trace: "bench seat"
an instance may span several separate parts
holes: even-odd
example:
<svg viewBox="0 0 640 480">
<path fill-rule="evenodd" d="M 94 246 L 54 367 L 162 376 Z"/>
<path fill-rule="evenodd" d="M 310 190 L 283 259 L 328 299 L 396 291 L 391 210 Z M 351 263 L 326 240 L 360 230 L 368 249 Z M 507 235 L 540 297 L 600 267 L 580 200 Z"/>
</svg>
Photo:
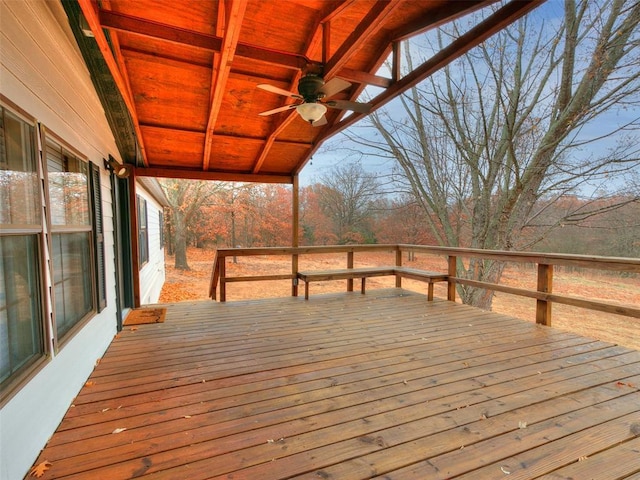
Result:
<svg viewBox="0 0 640 480">
<path fill-rule="evenodd" d="M 446 274 L 404 267 L 394 267 L 394 273 L 399 277 L 428 282 L 428 301 L 432 301 L 434 296 L 434 283 L 439 282 L 443 282 L 448 280 L 448 275 Z"/>
<path fill-rule="evenodd" d="M 428 301 L 433 300 L 433 286 L 434 282 L 447 281 L 448 275 L 440 273 L 402 267 L 366 267 L 362 268 L 351 268 L 335 270 L 319 271 L 298 272 L 297 277 L 301 280 L 305 282 L 305 300 L 309 299 L 309 283 L 312 281 L 323 281 L 361 278 L 361 293 L 364 294 L 366 287 L 366 278 L 370 277 L 395 275 L 406 278 L 428 282 Z"/>
</svg>

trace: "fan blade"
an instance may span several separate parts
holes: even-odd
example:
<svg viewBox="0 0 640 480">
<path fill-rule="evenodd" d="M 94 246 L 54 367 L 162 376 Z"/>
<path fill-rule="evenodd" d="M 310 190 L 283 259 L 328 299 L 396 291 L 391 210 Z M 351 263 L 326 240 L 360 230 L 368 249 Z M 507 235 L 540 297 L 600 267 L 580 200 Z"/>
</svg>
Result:
<svg viewBox="0 0 640 480">
<path fill-rule="evenodd" d="M 360 113 L 369 113 L 371 109 L 371 104 L 365 103 L 354 102 L 343 100 L 332 100 L 334 101 L 325 102 L 325 105 L 330 108 L 338 109 L 343 110 L 351 110 Z"/>
<path fill-rule="evenodd" d="M 323 85 L 318 91 L 318 93 L 323 93 L 325 98 L 328 98 L 348 88 L 352 85 L 351 83 L 338 77 L 334 77 Z"/>
<path fill-rule="evenodd" d="M 323 126 L 327 124 L 328 122 L 325 115 L 324 114 L 321 118 L 312 123 L 312 126 L 315 127 Z"/>
<path fill-rule="evenodd" d="M 259 113 L 260 116 L 267 116 L 275 114 L 281 112 L 293 109 L 298 105 L 296 104 L 290 104 L 282 107 L 280 107 L 267 111 Z"/>
<path fill-rule="evenodd" d="M 299 99 L 303 98 L 299 95 L 269 84 L 258 84 L 257 87 L 264 90 L 269 92 L 286 96 L 298 99 Z"/>
</svg>

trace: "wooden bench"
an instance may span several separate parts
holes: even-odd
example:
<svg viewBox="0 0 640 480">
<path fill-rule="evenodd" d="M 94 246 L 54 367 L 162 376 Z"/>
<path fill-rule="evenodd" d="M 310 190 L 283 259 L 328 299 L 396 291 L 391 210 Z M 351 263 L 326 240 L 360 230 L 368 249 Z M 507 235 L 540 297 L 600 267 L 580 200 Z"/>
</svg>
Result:
<svg viewBox="0 0 640 480">
<path fill-rule="evenodd" d="M 361 293 L 365 294 L 365 282 L 367 277 L 388 276 L 394 274 L 394 268 L 376 267 L 370 268 L 351 268 L 338 270 L 303 272 L 298 272 L 297 277 L 305 282 L 305 300 L 309 299 L 309 283 L 312 281 L 323 281 L 361 278 Z"/>
<path fill-rule="evenodd" d="M 448 280 L 448 275 L 441 273 L 409 268 L 403 267 L 394 267 L 394 274 L 400 277 L 416 280 L 428 282 L 428 301 L 432 301 L 434 296 L 434 283 L 439 282 L 443 282 Z"/>
<path fill-rule="evenodd" d="M 401 267 L 367 267 L 363 268 L 352 268 L 336 270 L 305 272 L 298 272 L 297 277 L 301 280 L 305 282 L 305 300 L 309 299 L 309 283 L 313 281 L 323 281 L 361 278 L 361 293 L 365 295 L 366 285 L 366 278 L 370 277 L 387 276 L 396 275 L 405 278 L 428 282 L 428 300 L 433 301 L 433 284 L 436 282 L 447 281 L 448 275 L 445 274 Z"/>
</svg>

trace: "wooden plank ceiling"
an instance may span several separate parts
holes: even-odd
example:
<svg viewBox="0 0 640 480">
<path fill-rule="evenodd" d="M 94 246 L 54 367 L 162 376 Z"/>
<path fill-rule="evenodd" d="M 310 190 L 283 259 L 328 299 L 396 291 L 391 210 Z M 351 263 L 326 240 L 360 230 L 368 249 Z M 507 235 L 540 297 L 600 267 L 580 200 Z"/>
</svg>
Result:
<svg viewBox="0 0 640 480">
<path fill-rule="evenodd" d="M 332 96 L 330 100 L 355 101 L 367 85 L 382 87 L 382 92 L 369 103 L 373 111 L 532 9 L 545 0 L 514 0 L 495 5 L 496 0 L 207 0 L 177 2 L 173 0 L 77 0 L 130 115 L 137 144 L 138 158 L 124 158 L 127 163 L 137 164 L 137 175 L 291 183 L 322 142 L 367 114 L 328 108 L 325 125 L 315 127 L 302 119 L 295 108 L 263 117 L 259 113 L 302 101 L 257 88 L 262 83 L 296 93 L 299 79 L 309 74 L 321 75 L 326 83 L 336 77 L 351 82 L 351 86 Z M 400 76 L 400 41 L 492 4 L 495 11 L 452 44 L 405 76 Z M 377 75 L 378 68 L 390 57 L 395 67 L 390 79 Z"/>
</svg>

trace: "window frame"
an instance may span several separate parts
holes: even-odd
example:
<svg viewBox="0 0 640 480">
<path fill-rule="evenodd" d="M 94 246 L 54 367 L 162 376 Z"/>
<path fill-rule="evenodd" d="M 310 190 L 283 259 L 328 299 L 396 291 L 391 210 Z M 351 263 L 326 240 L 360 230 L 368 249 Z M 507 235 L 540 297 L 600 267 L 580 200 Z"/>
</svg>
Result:
<svg viewBox="0 0 640 480">
<path fill-rule="evenodd" d="M 38 335 L 35 351 L 28 360 L 9 373 L 6 379 L 1 383 L 0 396 L 0 408 L 4 405 L 39 372 L 45 365 L 56 357 L 59 351 L 93 318 L 107 306 L 103 213 L 101 177 L 103 171 L 99 163 L 94 163 L 85 155 L 17 105 L 0 93 L 0 115 L 7 113 L 21 122 L 23 128 L 27 125 L 30 131 L 30 161 L 35 171 L 25 170 L 34 174 L 37 179 L 31 193 L 30 189 L 25 190 L 27 196 L 34 196 L 21 207 L 26 212 L 31 204 L 36 216 L 24 215 L 25 220 L 37 222 L 32 224 L 7 223 L 1 225 L 0 236 L 4 237 L 17 236 L 32 237 L 24 243 L 28 246 L 26 263 L 33 262 L 27 269 L 34 274 L 28 284 L 30 293 L 34 298 L 31 303 L 39 314 L 31 326 Z M 87 273 L 82 273 L 82 280 L 90 283 L 90 293 L 84 298 L 91 307 L 62 334 L 58 335 L 56 325 L 55 285 L 53 235 L 79 232 L 87 235 Z M 50 181 L 48 165 L 48 143 L 53 143 L 62 151 L 66 151 L 83 164 L 82 170 L 86 171 L 86 180 L 87 223 L 80 225 L 53 225 L 52 200 L 50 196 Z M 6 342 L 10 341 L 9 320 L 7 315 Z M 67 215 L 71 211 L 71 218 L 86 218 L 73 216 L 73 207 L 65 206 Z M 3 137 L 2 146 L 10 146 Z M 7 170 L 12 164 L 8 163 L 2 167 Z M 4 221 L 12 222 L 12 217 L 7 217 Z M 25 151 L 23 139 L 23 156 Z"/>
<path fill-rule="evenodd" d="M 51 299 L 52 322 L 51 329 L 52 340 L 56 351 L 63 347 L 98 313 L 98 304 L 96 298 L 97 287 L 96 282 L 96 257 L 94 249 L 94 240 L 95 227 L 93 223 L 92 189 L 90 187 L 90 162 L 87 157 L 49 129 L 41 127 L 41 154 L 43 158 L 44 176 L 44 186 L 47 206 L 50 213 L 47 217 L 48 235 L 48 248 L 50 259 Z M 90 290 L 89 297 L 91 301 L 91 306 L 83 316 L 74 322 L 72 326 L 61 335 L 58 334 L 58 319 L 56 309 L 56 294 L 53 236 L 60 234 L 74 234 L 76 233 L 87 233 L 89 256 L 88 265 L 90 269 L 85 278 L 90 282 Z M 67 152 L 86 165 L 86 184 L 88 224 L 62 225 L 53 224 L 52 219 L 49 183 L 48 154 L 49 141 L 55 144 L 63 150 Z"/>
<path fill-rule="evenodd" d="M 28 360 L 0 383 L 0 408 L 35 375 L 51 358 L 51 346 L 49 340 L 51 335 L 50 326 L 47 320 L 48 301 L 45 282 L 46 277 L 45 248 L 45 207 L 42 201 L 42 193 L 41 180 L 43 176 L 39 145 L 39 125 L 36 119 L 1 94 L 0 95 L 0 115 L 4 116 L 6 112 L 32 128 L 31 142 L 32 160 L 35 164 L 35 175 L 39 181 L 33 195 L 38 194 L 38 198 L 34 200 L 35 208 L 39 209 L 37 223 L 31 224 L 2 224 L 0 230 L 0 236 L 5 237 L 25 236 L 34 238 L 34 254 L 35 272 L 34 293 L 38 305 L 36 309 L 40 317 L 37 322 L 40 336 L 39 351 L 33 354 L 33 358 Z"/>
<path fill-rule="evenodd" d="M 149 262 L 149 240 L 148 217 L 148 210 L 147 199 L 139 194 L 136 194 L 136 212 L 138 219 L 137 223 L 138 229 L 137 233 L 138 237 L 138 255 L 139 271 Z"/>
</svg>

